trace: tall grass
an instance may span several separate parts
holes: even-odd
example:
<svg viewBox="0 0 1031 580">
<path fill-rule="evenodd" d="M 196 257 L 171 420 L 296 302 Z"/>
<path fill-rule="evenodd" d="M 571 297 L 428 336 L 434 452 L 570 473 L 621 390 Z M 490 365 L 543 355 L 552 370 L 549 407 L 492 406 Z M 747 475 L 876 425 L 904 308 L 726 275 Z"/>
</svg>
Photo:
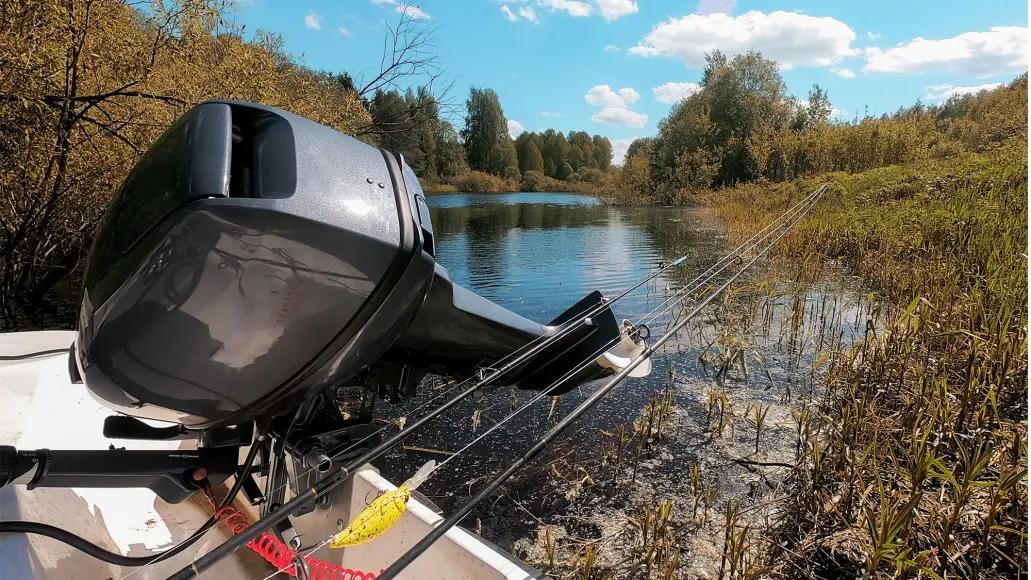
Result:
<svg viewBox="0 0 1031 580">
<path fill-rule="evenodd" d="M 797 453 L 789 503 L 767 546 L 767 564 L 781 577 L 849 577 L 1010 578 L 1027 576 L 1027 354 L 1027 134 L 991 151 L 849 174 L 839 173 L 783 184 L 748 185 L 711 194 L 702 200 L 744 237 L 761 214 L 775 215 L 819 181 L 829 182 L 829 193 L 811 217 L 786 239 L 779 250 L 802 278 L 813 275 L 813 264 L 834 260 L 862 277 L 887 308 L 886 326 L 868 329 L 866 339 L 846 351 L 833 353 L 822 368 L 824 392 L 819 406 L 799 421 Z"/>
</svg>

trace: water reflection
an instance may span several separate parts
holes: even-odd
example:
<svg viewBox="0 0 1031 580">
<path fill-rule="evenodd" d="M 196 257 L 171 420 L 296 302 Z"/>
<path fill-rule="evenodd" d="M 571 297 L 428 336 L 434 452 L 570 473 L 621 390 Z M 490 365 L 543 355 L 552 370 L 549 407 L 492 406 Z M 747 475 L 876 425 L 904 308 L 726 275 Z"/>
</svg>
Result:
<svg viewBox="0 0 1031 580">
<path fill-rule="evenodd" d="M 701 218 L 697 210 L 690 208 L 631 208 L 602 206 L 592 197 L 568 194 L 518 194 L 484 195 L 461 194 L 429 197 L 437 242 L 437 260 L 451 271 L 454 281 L 509 309 L 536 320 L 548 320 L 594 289 L 613 296 L 667 261 L 686 253 L 690 262 L 675 274 L 680 277 L 697 272 L 711 264 L 724 242 L 717 223 Z M 617 309 L 617 315 L 629 317 L 647 312 L 661 290 L 674 280 L 659 277 L 647 289 L 625 300 Z"/>
</svg>

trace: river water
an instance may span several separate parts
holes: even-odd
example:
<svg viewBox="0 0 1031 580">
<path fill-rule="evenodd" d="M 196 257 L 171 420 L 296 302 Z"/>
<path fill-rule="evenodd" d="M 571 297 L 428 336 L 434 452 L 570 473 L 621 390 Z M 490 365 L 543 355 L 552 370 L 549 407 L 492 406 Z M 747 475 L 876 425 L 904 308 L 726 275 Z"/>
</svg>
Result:
<svg viewBox="0 0 1031 580">
<path fill-rule="evenodd" d="M 791 463 L 795 447 L 793 414 L 812 398 L 822 354 L 831 346 L 843 348 L 862 336 L 870 320 L 876 318 L 876 307 L 851 278 L 826 268 L 804 285 L 762 263 L 740 281 L 733 300 L 706 311 L 653 357 L 654 369 L 648 378 L 626 380 L 461 524 L 539 566 L 542 529 L 555 534 L 559 559 L 574 559 L 583 542 L 600 542 L 599 564 L 617 571 L 628 521 L 644 503 L 671 498 L 678 502 L 672 519 L 696 536 L 681 564 L 690 577 L 709 577 L 722 545 L 718 522 L 727 499 L 748 496 L 757 502 L 788 475 L 788 471 L 745 469 L 735 462 L 744 456 L 770 463 Z M 436 260 L 450 271 L 454 282 L 529 319 L 545 323 L 594 290 L 613 297 L 670 261 L 684 255 L 684 264 L 659 276 L 613 307 L 616 317 L 636 321 L 650 312 L 649 327 L 657 338 L 676 311 L 663 306 L 668 298 L 730 250 L 724 225 L 699 208 L 610 207 L 589 196 L 555 193 L 433 195 L 428 198 L 437 247 Z M 390 481 L 402 482 L 428 459 L 449 462 L 418 490 L 446 512 L 459 505 L 511 462 L 590 393 L 595 385 L 586 384 L 556 399 L 506 387 L 460 403 L 375 464 Z M 623 462 L 602 458 L 620 424 L 630 433 L 655 392 L 676 401 L 661 443 L 647 444 L 639 455 L 630 442 Z M 380 421 L 415 420 L 450 387 L 430 382 L 412 400 L 376 402 L 376 415 Z M 75 307 L 72 283 L 47 311 L 14 323 L 16 329 L 68 327 Z M 699 504 L 686 482 L 693 467 L 700 466 L 701 481 L 716 491 L 705 502 L 705 517 L 683 506 Z M 767 408 L 766 426 L 758 438 L 747 418 L 755 407 Z M 721 398 L 727 427 L 715 433 L 713 401 Z M 504 423 L 481 441 L 469 444 L 500 422 Z M 530 408 L 509 420 L 511 412 L 529 402 Z M 754 517 L 771 517 L 769 511 L 755 510 Z"/>
<path fill-rule="evenodd" d="M 788 471 L 757 474 L 734 463 L 744 456 L 770 462 L 792 462 L 794 447 L 792 412 L 812 397 L 817 358 L 831 345 L 847 345 L 861 335 L 871 306 L 849 278 L 828 270 L 802 287 L 762 263 L 739 284 L 746 290 L 731 302 L 703 314 L 654 358 L 650 377 L 626 380 L 462 524 L 530 561 L 541 562 L 540 537 L 545 528 L 570 546 L 623 534 L 627 519 L 644 503 L 674 497 L 682 506 L 694 500 L 685 488 L 690 468 L 701 465 L 702 480 L 714 489 L 711 508 L 718 511 L 729 497 L 755 496 Z M 609 207 L 586 195 L 553 194 L 450 194 L 429 197 L 437 244 L 437 260 L 450 271 L 455 282 L 530 319 L 545 323 L 594 289 L 612 297 L 678 256 L 687 256 L 684 264 L 659 277 L 613 307 L 616 317 L 638 321 L 729 250 L 723 225 L 698 208 Z M 555 399 L 504 388 L 456 406 L 377 465 L 390 480 L 403 481 L 428 459 L 449 460 L 419 491 L 445 511 L 452 510 L 498 473 L 594 389 L 590 383 Z M 601 459 L 620 423 L 630 432 L 654 394 L 667 392 L 676 403 L 663 444 L 646 448 L 632 466 Z M 698 527 L 697 557 L 685 558 L 682 566 L 700 576 L 708 576 L 720 545 L 720 530 L 707 524 Z M 413 400 L 376 409 L 386 418 L 418 416 L 438 390 L 427 388 Z M 723 396 L 728 426 L 714 436 L 712 400 Z M 747 418 L 754 405 L 768 410 L 759 444 Z M 676 312 L 661 308 L 649 325 L 656 337 Z M 625 547 L 616 543 L 598 557 L 614 566 Z M 466 446 L 499 422 L 505 422 L 482 441 Z M 532 402 L 529 408 L 506 422 L 513 410 Z"/>
</svg>

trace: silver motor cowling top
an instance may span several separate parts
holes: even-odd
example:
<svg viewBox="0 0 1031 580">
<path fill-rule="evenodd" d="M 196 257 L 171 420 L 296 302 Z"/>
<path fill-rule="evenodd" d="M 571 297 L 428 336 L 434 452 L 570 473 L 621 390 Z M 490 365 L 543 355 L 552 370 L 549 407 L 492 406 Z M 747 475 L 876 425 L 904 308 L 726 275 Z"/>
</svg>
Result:
<svg viewBox="0 0 1031 580">
<path fill-rule="evenodd" d="M 277 109 L 246 103 L 214 101 L 197 106 L 171 125 L 138 162 L 112 201 L 93 245 L 85 274 L 74 359 L 87 388 L 107 406 L 130 415 L 181 423 L 194 429 L 233 424 L 281 411 L 326 388 L 347 381 L 379 360 L 452 370 L 498 359 L 553 328 L 532 322 L 452 284 L 446 270 L 434 263 L 432 227 L 419 182 L 400 156 L 367 145 L 332 129 Z M 606 310 L 585 330 L 561 342 L 547 360 L 562 366 L 619 334 L 611 313 Z M 601 298 L 595 292 L 574 308 L 585 309 Z M 566 321 L 577 313 L 573 308 L 555 320 Z"/>
</svg>

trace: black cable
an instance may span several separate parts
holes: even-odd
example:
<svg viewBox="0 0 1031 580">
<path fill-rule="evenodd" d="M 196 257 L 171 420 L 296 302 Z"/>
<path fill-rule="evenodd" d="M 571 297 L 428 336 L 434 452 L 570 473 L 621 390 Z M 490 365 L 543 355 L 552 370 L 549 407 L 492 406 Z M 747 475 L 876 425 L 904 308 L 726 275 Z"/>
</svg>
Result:
<svg viewBox="0 0 1031 580">
<path fill-rule="evenodd" d="M 66 530 L 42 523 L 21 521 L 0 522 L 0 533 L 21 533 L 42 535 L 55 539 L 99 560 L 119 566 L 134 567 L 145 565 L 155 558 L 151 557 L 130 557 L 108 551 Z"/>
<path fill-rule="evenodd" d="M 0 533 L 21 533 L 43 535 L 64 543 L 99 560 L 119 566 L 128 567 L 138 567 L 161 561 L 180 553 L 199 539 L 217 522 L 213 513 L 198 530 L 175 546 L 156 555 L 132 557 L 108 551 L 75 534 L 54 526 L 37 522 L 17 521 L 0 522 Z M 250 469 L 258 450 L 262 444 L 262 440 L 256 440 L 251 446 L 242 468 L 229 492 L 216 508 L 215 513 L 231 504 L 242 488 L 246 477 L 250 477 Z"/>
<path fill-rule="evenodd" d="M 9 361 L 22 360 L 37 357 L 68 352 L 71 348 L 69 347 L 64 348 L 52 349 L 28 353 L 16 355 L 0 355 L 0 361 Z"/>
</svg>

